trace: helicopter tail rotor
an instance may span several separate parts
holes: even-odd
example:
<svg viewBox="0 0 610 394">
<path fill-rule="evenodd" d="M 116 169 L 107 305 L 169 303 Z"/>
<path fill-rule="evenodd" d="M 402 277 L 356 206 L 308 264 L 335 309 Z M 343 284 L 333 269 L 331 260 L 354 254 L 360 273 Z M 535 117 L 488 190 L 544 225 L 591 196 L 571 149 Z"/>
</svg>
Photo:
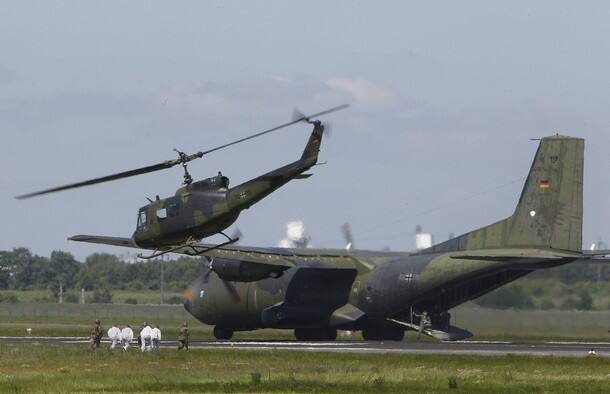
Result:
<svg viewBox="0 0 610 394">
<path fill-rule="evenodd" d="M 298 121 L 304 121 L 310 124 L 314 124 L 316 122 L 313 118 L 325 113 L 320 113 L 308 116 L 302 113 L 298 108 L 294 108 L 293 113 L 293 120 Z M 323 133 L 328 137 L 332 138 L 332 123 L 328 122 L 324 122 L 324 129 Z M 345 106 L 336 107 L 335 110 L 346 108 L 349 105 L 343 105 Z M 329 112 L 324 112 L 327 113 Z"/>
</svg>

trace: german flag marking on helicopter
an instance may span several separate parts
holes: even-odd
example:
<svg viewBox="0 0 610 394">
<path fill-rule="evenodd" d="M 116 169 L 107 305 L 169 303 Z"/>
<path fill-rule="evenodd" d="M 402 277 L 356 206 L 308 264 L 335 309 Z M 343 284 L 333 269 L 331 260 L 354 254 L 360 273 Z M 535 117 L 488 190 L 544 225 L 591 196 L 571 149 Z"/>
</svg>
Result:
<svg viewBox="0 0 610 394">
<path fill-rule="evenodd" d="M 540 180 L 539 184 L 539 188 L 542 189 L 546 189 L 550 188 L 550 184 L 548 180 Z"/>
</svg>

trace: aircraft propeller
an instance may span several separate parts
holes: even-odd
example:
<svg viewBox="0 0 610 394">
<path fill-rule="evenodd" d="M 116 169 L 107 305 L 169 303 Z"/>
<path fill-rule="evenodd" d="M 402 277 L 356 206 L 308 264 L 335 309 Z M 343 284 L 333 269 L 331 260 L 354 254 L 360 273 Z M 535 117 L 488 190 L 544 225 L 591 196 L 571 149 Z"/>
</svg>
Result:
<svg viewBox="0 0 610 394">
<path fill-rule="evenodd" d="M 234 303 L 240 302 L 241 298 L 233 284 L 219 277 L 225 287 L 230 294 L 232 299 Z M 213 263 L 214 259 L 206 256 L 205 257 L 208 262 L 207 267 L 207 271 L 203 277 L 203 283 L 207 283 L 209 281 L 209 277 L 212 272 L 214 272 Z"/>
</svg>

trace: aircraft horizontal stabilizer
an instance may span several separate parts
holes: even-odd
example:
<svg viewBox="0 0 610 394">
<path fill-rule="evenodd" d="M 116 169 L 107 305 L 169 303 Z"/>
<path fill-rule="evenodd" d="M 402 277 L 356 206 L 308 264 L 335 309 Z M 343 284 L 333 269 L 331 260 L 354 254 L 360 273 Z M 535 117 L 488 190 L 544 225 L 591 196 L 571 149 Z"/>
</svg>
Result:
<svg viewBox="0 0 610 394">
<path fill-rule="evenodd" d="M 312 176 L 314 174 L 300 174 L 296 176 L 295 175 L 294 179 L 306 179 Z"/>
<path fill-rule="evenodd" d="M 570 252 L 566 253 L 554 250 L 532 249 L 491 249 L 493 250 L 470 251 L 453 253 L 450 257 L 453 259 L 472 260 L 486 261 L 507 262 L 521 262 L 554 261 L 559 262 L 563 260 L 567 260 L 572 261 L 583 257 L 582 254 L 574 253 Z"/>
</svg>

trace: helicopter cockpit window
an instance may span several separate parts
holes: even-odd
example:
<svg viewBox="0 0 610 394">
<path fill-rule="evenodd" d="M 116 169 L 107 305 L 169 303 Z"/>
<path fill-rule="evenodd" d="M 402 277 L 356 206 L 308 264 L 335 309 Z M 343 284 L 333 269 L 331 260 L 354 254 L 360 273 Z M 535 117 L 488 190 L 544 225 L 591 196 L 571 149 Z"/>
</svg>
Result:
<svg viewBox="0 0 610 394">
<path fill-rule="evenodd" d="M 158 219 L 166 219 L 167 217 L 167 210 L 165 208 L 161 208 L 156 211 L 156 215 Z"/>
<path fill-rule="evenodd" d="M 142 210 L 143 211 L 140 211 L 138 218 L 138 228 L 141 228 L 146 226 L 146 211 Z"/>
</svg>

